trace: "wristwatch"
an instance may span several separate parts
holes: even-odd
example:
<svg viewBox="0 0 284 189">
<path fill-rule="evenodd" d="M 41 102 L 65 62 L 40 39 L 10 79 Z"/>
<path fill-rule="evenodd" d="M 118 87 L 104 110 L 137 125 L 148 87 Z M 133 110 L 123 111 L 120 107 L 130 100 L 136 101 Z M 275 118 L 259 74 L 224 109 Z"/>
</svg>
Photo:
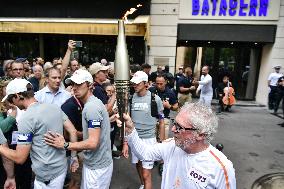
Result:
<svg viewBox="0 0 284 189">
<path fill-rule="evenodd" d="M 69 142 L 64 142 L 64 147 L 63 145 L 64 150 L 68 150 L 69 144 Z"/>
</svg>

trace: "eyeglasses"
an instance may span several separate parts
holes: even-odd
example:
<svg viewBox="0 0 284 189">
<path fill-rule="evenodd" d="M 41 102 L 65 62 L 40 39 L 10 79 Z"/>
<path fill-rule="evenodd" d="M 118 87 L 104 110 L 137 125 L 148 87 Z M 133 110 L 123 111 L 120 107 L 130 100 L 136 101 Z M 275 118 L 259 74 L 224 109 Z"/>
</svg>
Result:
<svg viewBox="0 0 284 189">
<path fill-rule="evenodd" d="M 16 68 L 12 69 L 12 71 L 23 71 L 25 69 L 21 68 Z"/>
<path fill-rule="evenodd" d="M 188 130 L 195 131 L 199 129 L 195 128 L 186 128 L 182 126 L 175 121 L 174 120 L 173 124 L 175 127 L 176 132 L 181 133 L 179 132 Z"/>
</svg>

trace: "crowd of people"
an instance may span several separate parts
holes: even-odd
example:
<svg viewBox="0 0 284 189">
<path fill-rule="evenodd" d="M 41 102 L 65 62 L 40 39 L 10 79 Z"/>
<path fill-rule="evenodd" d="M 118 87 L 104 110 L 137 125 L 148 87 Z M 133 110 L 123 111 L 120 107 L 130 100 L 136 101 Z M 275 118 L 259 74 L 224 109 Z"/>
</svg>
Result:
<svg viewBox="0 0 284 189">
<path fill-rule="evenodd" d="M 157 160 L 162 177 L 161 188 L 236 188 L 235 171 L 231 162 L 225 155 L 209 143 L 218 129 L 218 120 L 210 106 L 213 95 L 212 82 L 208 66 L 202 67 L 202 76 L 199 80 L 193 78 L 191 67 L 180 68 L 180 72 L 173 76 L 169 71 L 169 67 L 158 67 L 156 72 L 151 72 L 150 64 L 132 65 L 130 69 L 131 81 L 130 113 L 123 115 L 127 135 L 124 139 L 121 146 L 116 146 L 114 142 L 122 123 L 117 110 L 116 95 L 113 77 L 115 73 L 112 66 L 104 59 L 100 62 L 93 63 L 87 68 L 79 64 L 78 60 L 70 58 L 75 48 L 75 41 L 69 40 L 65 56 L 61 58 L 56 58 L 51 62 L 45 62 L 40 56 L 31 64 L 24 58 L 5 61 L 3 65 L 4 75 L 1 79 L 0 86 L 1 109 L 0 116 L 0 155 L 2 159 L 0 166 L 0 186 L 6 189 L 58 189 L 66 188 L 99 189 L 109 189 L 113 170 L 113 158 L 128 157 L 131 149 L 131 162 L 136 165 L 141 184 L 139 188 L 152 189 L 151 170 Z M 192 103 L 191 95 L 195 92 L 201 97 L 198 103 Z M 173 122 L 170 116 L 170 111 L 179 111 Z M 117 150 L 121 150 L 121 154 L 113 153 Z"/>
</svg>

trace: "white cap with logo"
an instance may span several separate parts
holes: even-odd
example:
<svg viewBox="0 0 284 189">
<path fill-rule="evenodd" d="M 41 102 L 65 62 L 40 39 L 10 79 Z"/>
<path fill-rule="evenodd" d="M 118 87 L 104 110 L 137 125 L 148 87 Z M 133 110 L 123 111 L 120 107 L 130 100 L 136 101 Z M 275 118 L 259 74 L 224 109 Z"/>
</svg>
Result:
<svg viewBox="0 0 284 189">
<path fill-rule="evenodd" d="M 105 66 L 100 63 L 96 62 L 97 63 L 93 63 L 89 68 L 89 72 L 90 70 L 91 75 L 94 75 L 100 71 L 104 71 L 109 69 L 109 66 Z"/>
<path fill-rule="evenodd" d="M 87 70 L 79 69 L 80 70 L 76 70 L 71 77 L 66 79 L 65 82 L 67 84 L 71 84 L 69 83 L 73 82 L 77 84 L 81 84 L 85 82 L 93 83 L 93 79 L 92 76 Z"/>
<path fill-rule="evenodd" d="M 148 76 L 145 72 L 141 71 L 137 71 L 133 76 L 131 80 L 129 81 L 136 84 L 138 84 L 143 81 L 148 82 Z"/>
<path fill-rule="evenodd" d="M 31 83 L 25 79 L 21 79 L 15 78 L 15 79 L 8 83 L 8 84 L 6 88 L 6 94 L 4 98 L 3 97 L 2 102 L 4 102 L 7 98 L 9 95 L 27 91 L 27 85 Z"/>
</svg>

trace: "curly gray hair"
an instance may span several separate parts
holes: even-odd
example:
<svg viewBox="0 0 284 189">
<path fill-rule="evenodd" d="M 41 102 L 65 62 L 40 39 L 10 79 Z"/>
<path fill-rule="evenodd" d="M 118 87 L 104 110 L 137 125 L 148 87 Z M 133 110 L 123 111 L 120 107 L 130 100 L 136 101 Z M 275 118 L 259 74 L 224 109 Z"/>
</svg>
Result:
<svg viewBox="0 0 284 189">
<path fill-rule="evenodd" d="M 186 123 L 187 124 L 191 125 L 198 130 L 196 131 L 201 134 L 205 134 L 206 140 L 208 142 L 209 142 L 213 139 L 214 135 L 217 131 L 218 125 L 218 119 L 217 117 L 210 107 L 203 105 L 205 104 L 197 103 L 191 103 L 184 105 L 181 109 L 179 113 L 183 115 Z"/>
</svg>

